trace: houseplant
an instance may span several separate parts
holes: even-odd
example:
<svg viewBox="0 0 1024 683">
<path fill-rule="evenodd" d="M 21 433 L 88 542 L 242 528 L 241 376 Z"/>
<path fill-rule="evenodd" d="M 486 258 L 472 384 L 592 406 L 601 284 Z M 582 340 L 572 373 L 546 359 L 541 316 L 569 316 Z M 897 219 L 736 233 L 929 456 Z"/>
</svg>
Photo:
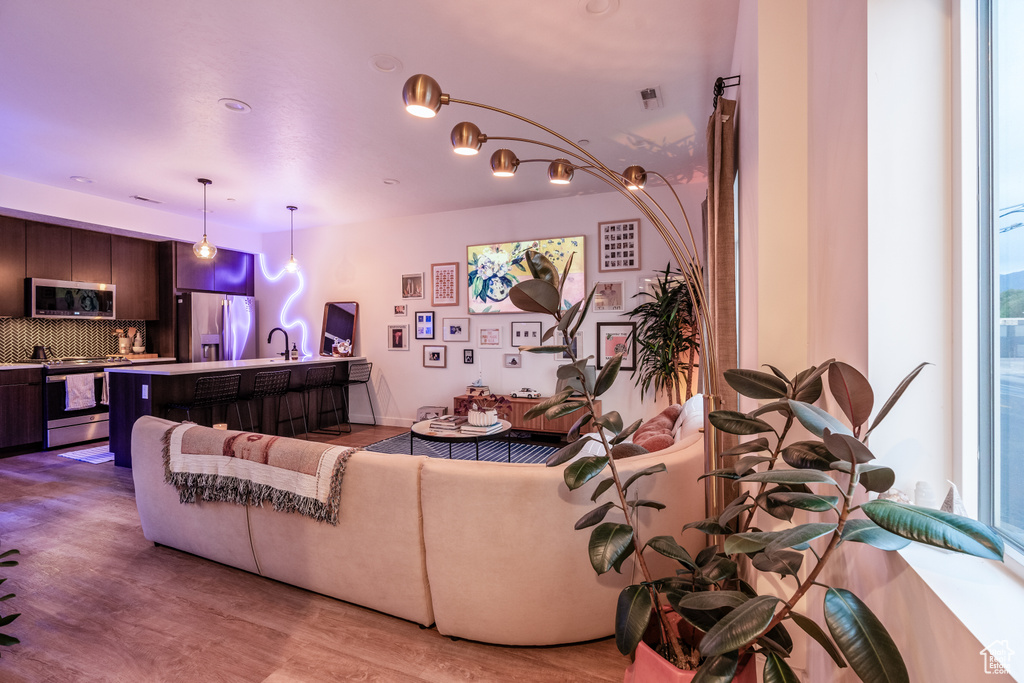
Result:
<svg viewBox="0 0 1024 683">
<path fill-rule="evenodd" d="M 765 681 L 798 681 L 787 661 L 794 645 L 787 626 L 795 625 L 825 650 L 839 667 L 851 666 L 862 681 L 909 681 L 906 665 L 884 626 L 853 592 L 817 581 L 841 541 L 865 543 L 884 550 L 896 550 L 914 541 L 980 557 L 1002 560 L 1003 543 L 992 529 L 973 520 L 930 509 L 880 499 L 863 502 L 864 493 L 888 491 L 896 478 L 892 469 L 875 464 L 866 439 L 892 409 L 925 364 L 920 365 L 899 384 L 869 424 L 875 401 L 869 382 L 851 366 L 832 360 L 789 377 L 780 371 L 728 370 L 724 378 L 740 394 L 766 403 L 750 413 L 716 410 L 708 418 L 719 431 L 754 438 L 726 452 L 733 465 L 704 475 L 734 480 L 740 491 L 720 515 L 686 525 L 725 540 L 693 556 L 668 535 L 641 540 L 634 517 L 638 507 L 663 508 L 664 504 L 635 497 L 640 480 L 664 470 L 664 464 L 647 468 L 622 481 L 614 458 L 645 452 L 625 440 L 640 426 L 640 420 L 626 427 L 615 410 L 595 418 L 594 400 L 613 385 L 622 359 L 618 356 L 606 365 L 591 386 L 582 374 L 587 359 L 574 359 L 558 369 L 559 377 L 577 376 L 585 386 L 582 396 L 561 391 L 526 414 L 528 419 L 543 414 L 550 419 L 581 413 L 569 436 L 571 443 L 550 456 L 548 466 L 565 464 L 565 485 L 575 490 L 607 469 L 610 475 L 599 482 L 592 499 L 610 496 L 576 522 L 576 529 L 590 528 L 589 557 L 597 574 L 619 569 L 632 555 L 644 580 L 621 591 L 615 622 L 616 644 L 623 654 L 635 653 L 654 616 L 658 652 L 680 667 L 697 669 L 692 681 L 731 682 L 742 664 L 756 654 L 763 655 Z M 561 312 L 560 278 L 548 261 L 532 251 L 526 259 L 535 278 L 512 289 L 512 301 L 523 310 L 550 314 L 557 324 L 544 335 L 571 339 L 583 321 L 593 295 Z M 798 586 L 785 598 L 757 592 L 739 568 L 747 564 L 752 572 L 796 577 Z M 811 590 L 821 590 L 827 630 L 795 609 Z M 652 577 L 644 557 L 651 550 L 679 563 L 676 576 Z M 584 444 L 579 430 L 593 420 L 605 455 L 576 458 Z M 851 426 L 814 405 L 823 392 L 826 372 L 829 390 Z M 694 639 L 680 639 L 664 608 L 669 607 L 693 630 Z M 772 531 L 756 527 L 758 510 L 789 526 Z M 566 344 L 520 349 L 532 353 L 572 353 Z M 788 442 L 798 421 L 816 439 Z M 792 523 L 797 514 L 824 515 L 826 521 Z M 765 418 L 770 415 L 782 426 L 777 428 Z M 622 521 L 604 521 L 610 513 Z M 824 493 L 810 486 L 834 488 Z"/>
<path fill-rule="evenodd" d="M 12 559 L 5 559 L 20 553 L 16 548 L 0 553 L 0 568 L 4 568 L 17 566 L 18 562 Z M 7 634 L 0 632 L 0 647 L 10 646 L 21 642 L 16 638 Z M 20 616 L 19 612 L 5 616 L 0 615 L 0 627 L 4 627 L 8 625 Z M 0 596 L 0 602 L 4 602 L 15 597 L 14 593 L 10 593 L 5 595 Z M 6 581 L 6 576 L 0 579 L 0 584 Z"/>
</svg>

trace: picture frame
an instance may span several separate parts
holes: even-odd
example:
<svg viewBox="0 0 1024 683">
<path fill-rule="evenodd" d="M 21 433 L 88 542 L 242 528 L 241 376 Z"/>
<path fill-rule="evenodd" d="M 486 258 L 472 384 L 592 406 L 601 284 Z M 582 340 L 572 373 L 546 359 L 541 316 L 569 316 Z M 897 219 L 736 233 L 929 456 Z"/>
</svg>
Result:
<svg viewBox="0 0 1024 683">
<path fill-rule="evenodd" d="M 406 317 L 408 314 L 408 304 L 395 304 L 394 307 L 394 316 L 399 317 Z"/>
<path fill-rule="evenodd" d="M 447 347 L 444 345 L 424 345 L 423 350 L 423 367 L 432 368 L 446 368 Z"/>
<path fill-rule="evenodd" d="M 570 345 L 571 352 L 575 355 L 577 359 L 582 358 L 583 340 L 582 342 L 583 332 L 579 330 L 576 335 L 572 338 Z M 572 356 L 566 351 L 562 351 L 564 352 L 551 354 L 554 360 L 558 363 L 568 363 L 572 361 Z"/>
<path fill-rule="evenodd" d="M 409 325 L 388 325 L 388 337 L 387 348 L 391 351 L 409 351 Z"/>
<path fill-rule="evenodd" d="M 504 354 L 503 361 L 503 366 L 507 368 L 517 369 L 522 367 L 522 355 L 518 353 L 510 353 L 508 354 Z"/>
<path fill-rule="evenodd" d="M 435 338 L 434 319 L 434 311 L 417 311 L 415 314 L 416 319 L 415 338 L 418 340 L 432 340 Z"/>
<path fill-rule="evenodd" d="M 501 333 L 501 327 L 490 325 L 492 326 L 481 326 L 478 330 L 478 347 L 483 348 L 502 348 Z"/>
<path fill-rule="evenodd" d="M 529 321 L 527 322 L 511 322 L 511 345 L 515 348 L 522 346 L 540 346 L 543 332 L 542 323 L 538 321 Z"/>
<path fill-rule="evenodd" d="M 595 286 L 595 291 L 593 303 L 593 312 L 620 312 L 624 310 L 624 281 L 598 281 Z"/>
<path fill-rule="evenodd" d="M 632 322 L 597 322 L 597 368 L 601 369 L 612 357 L 623 350 L 626 350 L 619 370 L 628 371 L 636 370 L 636 351 L 635 338 L 637 324 Z"/>
<path fill-rule="evenodd" d="M 458 262 L 431 264 L 432 298 L 431 302 L 433 306 L 454 306 L 459 304 L 459 297 L 460 281 L 458 275 Z"/>
<path fill-rule="evenodd" d="M 424 299 L 424 294 L 423 285 L 424 273 L 403 274 L 401 278 L 402 299 Z"/>
<path fill-rule="evenodd" d="M 572 259 L 562 292 L 562 309 L 566 310 L 586 296 L 585 236 L 576 236 L 492 243 L 468 246 L 466 263 L 468 290 L 468 311 L 469 315 L 507 313 L 517 314 L 525 312 L 512 304 L 508 294 L 516 284 L 533 278 L 525 260 L 527 251 L 536 250 L 549 258 L 557 271 L 561 274 L 571 255 Z"/>
<path fill-rule="evenodd" d="M 475 355 L 473 349 L 463 349 L 463 358 L 464 364 L 473 364 L 475 361 Z"/>
<path fill-rule="evenodd" d="M 629 219 L 616 221 L 598 222 L 598 266 L 600 272 L 611 272 L 637 270 L 641 269 L 640 234 L 640 219 Z"/>
<path fill-rule="evenodd" d="M 458 342 L 466 342 L 470 341 L 470 318 L 442 318 L 442 337 L 443 341 Z"/>
</svg>

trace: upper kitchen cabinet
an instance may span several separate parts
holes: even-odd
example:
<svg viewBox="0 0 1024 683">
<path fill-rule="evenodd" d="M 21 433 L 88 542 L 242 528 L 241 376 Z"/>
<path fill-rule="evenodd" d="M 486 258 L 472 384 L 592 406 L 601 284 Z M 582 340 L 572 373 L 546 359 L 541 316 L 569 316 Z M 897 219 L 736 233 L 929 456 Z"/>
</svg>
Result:
<svg viewBox="0 0 1024 683">
<path fill-rule="evenodd" d="M 214 260 L 199 259 L 192 250 L 192 244 L 181 242 L 175 242 L 175 287 L 179 290 L 192 290 L 253 296 L 254 290 L 254 280 L 253 276 L 254 258 L 252 254 L 225 249 L 219 249 Z"/>
<path fill-rule="evenodd" d="M 222 293 L 253 296 L 254 292 L 253 276 L 254 258 L 252 254 L 224 249 L 220 249 L 216 256 L 215 279 L 216 291 Z"/>
<path fill-rule="evenodd" d="M 105 233 L 76 229 L 71 231 L 71 280 L 80 282 L 107 283 L 112 283 L 112 275 L 111 234 Z"/>
<path fill-rule="evenodd" d="M 44 278 L 59 280 L 72 280 L 72 228 L 29 221 L 26 224 L 26 277 Z"/>
<path fill-rule="evenodd" d="M 214 260 L 201 259 L 196 256 L 192 249 L 192 245 L 184 242 L 175 242 L 175 285 L 178 290 L 215 291 L 215 264 Z"/>
<path fill-rule="evenodd" d="M 110 235 L 110 256 L 112 283 L 116 286 L 117 318 L 124 320 L 155 320 L 159 319 L 158 298 L 158 243 L 148 240 Z"/>
<path fill-rule="evenodd" d="M 26 239 L 25 221 L 0 215 L 0 288 L 0 316 L 20 317 L 25 315 Z"/>
</svg>

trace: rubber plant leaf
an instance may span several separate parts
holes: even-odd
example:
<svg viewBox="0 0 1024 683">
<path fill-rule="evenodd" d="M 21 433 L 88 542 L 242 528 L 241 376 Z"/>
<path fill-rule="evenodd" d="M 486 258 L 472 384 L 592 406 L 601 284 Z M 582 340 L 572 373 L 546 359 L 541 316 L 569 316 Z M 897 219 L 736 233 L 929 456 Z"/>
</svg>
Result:
<svg viewBox="0 0 1024 683">
<path fill-rule="evenodd" d="M 852 463 L 863 464 L 876 458 L 868 447 L 854 437 L 844 434 L 835 434 L 826 428 L 823 434 L 823 441 L 826 447 L 832 455 L 841 460 Z"/>
<path fill-rule="evenodd" d="M 777 537 L 767 546 L 767 550 L 790 548 L 794 547 L 798 548 L 811 541 L 833 532 L 837 527 L 837 523 L 805 523 L 780 532 Z"/>
<path fill-rule="evenodd" d="M 709 418 L 712 425 L 721 431 L 736 435 L 750 435 L 775 431 L 770 424 L 756 418 L 752 418 L 745 414 L 736 411 L 718 410 L 710 413 Z"/>
<path fill-rule="evenodd" d="M 524 415 L 525 420 L 533 419 L 542 415 L 550 408 L 566 401 L 574 393 L 572 389 L 566 389 L 530 408 Z"/>
<path fill-rule="evenodd" d="M 712 657 L 708 657 L 694 676 L 691 683 L 729 683 L 734 680 L 738 665 L 738 652 L 730 652 Z"/>
<path fill-rule="evenodd" d="M 597 498 L 610 488 L 614 483 L 614 478 L 610 477 L 601 481 L 595 488 L 595 490 L 591 497 L 592 501 L 596 502 Z"/>
<path fill-rule="evenodd" d="M 582 308 L 581 307 L 581 312 L 575 324 L 570 332 L 570 338 L 575 337 L 583 323 L 589 310 L 596 291 L 596 284 L 590 291 Z"/>
<path fill-rule="evenodd" d="M 854 427 L 858 427 L 866 422 L 870 416 L 874 401 L 873 390 L 865 377 L 853 367 L 840 361 L 836 361 L 829 366 L 828 374 L 830 391 L 841 409 Z"/>
<path fill-rule="evenodd" d="M 608 511 L 615 507 L 615 503 L 611 502 L 607 502 L 588 512 L 576 522 L 574 529 L 579 530 L 593 526 L 601 522 L 607 514 Z"/>
<path fill-rule="evenodd" d="M 834 479 L 818 470 L 772 470 L 763 472 L 759 472 L 741 477 L 738 481 L 743 482 L 763 482 L 785 484 L 796 484 L 823 483 L 837 485 Z"/>
<path fill-rule="evenodd" d="M 518 347 L 520 353 L 550 354 L 552 355 L 562 353 L 568 348 L 563 345 L 523 345 Z"/>
<path fill-rule="evenodd" d="M 787 505 L 799 509 L 817 512 L 824 512 L 832 509 L 836 509 L 839 500 L 839 496 L 825 496 L 811 493 L 791 492 L 776 492 L 768 495 L 768 500 L 780 505 Z"/>
<path fill-rule="evenodd" d="M 763 670 L 763 683 L 800 683 L 799 679 L 783 658 L 773 651 L 766 653 L 766 659 Z"/>
<path fill-rule="evenodd" d="M 787 397 L 787 385 L 784 381 L 773 375 L 755 370 L 739 369 L 732 369 L 724 372 L 724 377 L 727 383 L 738 393 L 749 398 L 760 399 L 778 399 Z"/>
<path fill-rule="evenodd" d="M 618 443 L 613 446 L 611 450 L 612 459 L 618 459 L 631 457 L 648 453 L 647 449 L 632 443 Z M 618 437 L 612 440 L 613 444 Z"/>
<path fill-rule="evenodd" d="M 548 409 L 544 414 L 547 420 L 554 420 L 583 408 L 587 407 L 586 401 L 580 400 L 569 400 Z"/>
<path fill-rule="evenodd" d="M 546 314 L 557 316 L 560 308 L 560 300 L 556 287 L 541 279 L 533 279 L 520 282 L 510 290 L 509 297 L 513 305 L 524 311 Z"/>
<path fill-rule="evenodd" d="M 730 608 L 735 608 L 749 601 L 749 597 L 739 591 L 721 590 L 723 591 L 703 591 L 690 593 L 679 599 L 676 606 L 680 608 L 703 611 L 718 609 L 725 607 Z"/>
<path fill-rule="evenodd" d="M 602 471 L 607 465 L 608 461 L 607 457 L 590 456 L 576 460 L 566 467 L 564 471 L 564 479 L 567 486 L 570 490 L 575 490 L 584 484 Z"/>
<path fill-rule="evenodd" d="M 619 372 L 623 358 L 623 354 L 616 354 L 603 366 L 596 380 L 595 385 L 594 395 L 599 396 L 611 388 Z"/>
<path fill-rule="evenodd" d="M 633 551 L 633 528 L 626 524 L 605 522 L 599 525 L 592 531 L 589 543 L 589 555 L 593 567 L 598 574 L 604 574 L 614 567 L 618 571 L 621 564 Z"/>
<path fill-rule="evenodd" d="M 829 637 L 819 625 L 815 621 L 804 615 L 793 611 L 788 614 L 792 619 L 801 629 L 822 646 L 839 668 L 846 668 L 846 663 L 838 649 Z"/>
<path fill-rule="evenodd" d="M 634 482 L 641 477 L 650 475 L 667 470 L 665 463 L 659 463 L 637 472 L 632 475 L 624 482 L 623 487 L 624 492 Z"/>
<path fill-rule="evenodd" d="M 576 456 L 583 448 L 587 442 L 586 440 L 578 440 L 560 449 L 549 456 L 546 462 L 546 466 L 551 467 L 559 465 L 566 462 Z"/>
<path fill-rule="evenodd" d="M 927 365 L 931 363 L 924 362 L 918 366 L 902 380 L 893 393 L 886 401 L 876 416 L 867 432 L 868 435 L 875 429 L 882 420 L 889 412 L 911 383 L 923 369 Z"/>
<path fill-rule="evenodd" d="M 842 542 L 848 541 L 864 543 L 885 551 L 898 550 L 910 545 L 911 541 L 881 528 L 869 519 L 850 519 L 845 523 L 841 537 Z"/>
<path fill-rule="evenodd" d="M 767 451 L 769 450 L 768 440 L 763 437 L 762 437 L 740 444 L 721 453 L 722 457 L 737 455 L 741 455 L 749 453 Z"/>
<path fill-rule="evenodd" d="M 533 278 L 541 280 L 556 287 L 559 281 L 559 276 L 557 270 L 551 261 L 541 252 L 529 249 L 526 253 L 526 262 Z"/>
<path fill-rule="evenodd" d="M 663 556 L 676 560 L 691 570 L 697 567 L 692 557 L 686 549 L 681 546 L 669 535 L 652 537 L 648 542 L 647 545 Z"/>
<path fill-rule="evenodd" d="M 621 433 L 623 426 L 621 415 L 616 411 L 611 411 L 595 419 L 595 423 L 615 434 Z"/>
<path fill-rule="evenodd" d="M 781 456 L 784 462 L 796 469 L 812 469 L 826 471 L 830 469 L 829 465 L 838 459 L 831 454 L 823 443 L 815 441 L 801 441 L 790 444 L 782 449 Z"/>
<path fill-rule="evenodd" d="M 824 599 L 824 614 L 826 623 L 835 642 L 858 677 L 866 683 L 882 682 L 887 683 L 909 683 L 909 676 L 904 662 L 895 644 L 880 621 L 861 600 L 845 589 L 829 588 Z"/>
<path fill-rule="evenodd" d="M 642 585 L 630 585 L 623 589 L 618 596 L 616 608 L 615 627 L 616 646 L 622 654 L 629 655 L 635 650 L 648 626 L 652 613 L 652 602 L 650 589 Z"/>
<path fill-rule="evenodd" d="M 884 529 L 904 538 L 926 544 L 988 559 L 1002 560 L 1004 551 L 1003 541 L 993 529 L 977 521 L 942 511 L 885 500 L 874 500 L 863 504 L 861 508 L 871 520 Z"/>
<path fill-rule="evenodd" d="M 642 424 L 642 419 L 639 419 L 627 427 L 611 440 L 612 445 L 620 443 L 631 436 Z"/>
<path fill-rule="evenodd" d="M 764 366 L 769 368 L 775 375 L 785 383 L 789 383 L 789 379 L 781 370 L 774 366 L 770 364 L 764 364 Z"/>
<path fill-rule="evenodd" d="M 808 403 L 812 403 L 818 399 L 823 388 L 821 380 L 822 375 L 827 371 L 829 367 L 834 361 L 833 358 L 818 366 L 814 366 L 797 374 L 794 378 L 793 383 L 796 399 Z M 803 398 L 803 396 L 809 396 L 809 398 Z"/>
<path fill-rule="evenodd" d="M 701 642 L 701 654 L 706 657 L 713 657 L 738 650 L 756 640 L 771 622 L 779 599 L 769 595 L 762 595 L 748 601 L 729 613 L 707 632 Z"/>
<path fill-rule="evenodd" d="M 575 252 L 570 252 L 567 259 L 561 275 L 558 281 L 558 291 L 561 299 L 566 281 L 571 270 L 572 263 L 575 256 Z"/>
<path fill-rule="evenodd" d="M 776 573 L 784 577 L 791 575 L 796 576 L 803 562 L 803 554 L 794 550 L 784 549 L 774 550 L 768 548 L 765 552 L 754 555 L 752 559 L 752 565 L 761 572 Z"/>
<path fill-rule="evenodd" d="M 790 400 L 790 408 L 803 426 L 815 436 L 822 437 L 825 429 L 829 429 L 831 433 L 853 435 L 852 431 L 837 419 L 825 411 L 811 404 Z"/>
</svg>

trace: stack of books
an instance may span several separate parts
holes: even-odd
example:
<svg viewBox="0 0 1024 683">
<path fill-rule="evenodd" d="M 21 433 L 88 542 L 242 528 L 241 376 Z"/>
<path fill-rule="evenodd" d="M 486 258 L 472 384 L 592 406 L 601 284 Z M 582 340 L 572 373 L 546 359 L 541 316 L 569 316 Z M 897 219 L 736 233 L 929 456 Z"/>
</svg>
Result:
<svg viewBox="0 0 1024 683">
<path fill-rule="evenodd" d="M 462 426 L 468 424 L 468 420 L 467 416 L 445 415 L 433 419 L 430 423 L 431 430 L 444 431 L 456 431 Z"/>
<path fill-rule="evenodd" d="M 476 426 L 465 424 L 461 427 L 461 433 L 469 435 L 485 435 L 495 433 L 501 431 L 502 427 L 502 423 L 500 421 L 488 426 Z"/>
</svg>

